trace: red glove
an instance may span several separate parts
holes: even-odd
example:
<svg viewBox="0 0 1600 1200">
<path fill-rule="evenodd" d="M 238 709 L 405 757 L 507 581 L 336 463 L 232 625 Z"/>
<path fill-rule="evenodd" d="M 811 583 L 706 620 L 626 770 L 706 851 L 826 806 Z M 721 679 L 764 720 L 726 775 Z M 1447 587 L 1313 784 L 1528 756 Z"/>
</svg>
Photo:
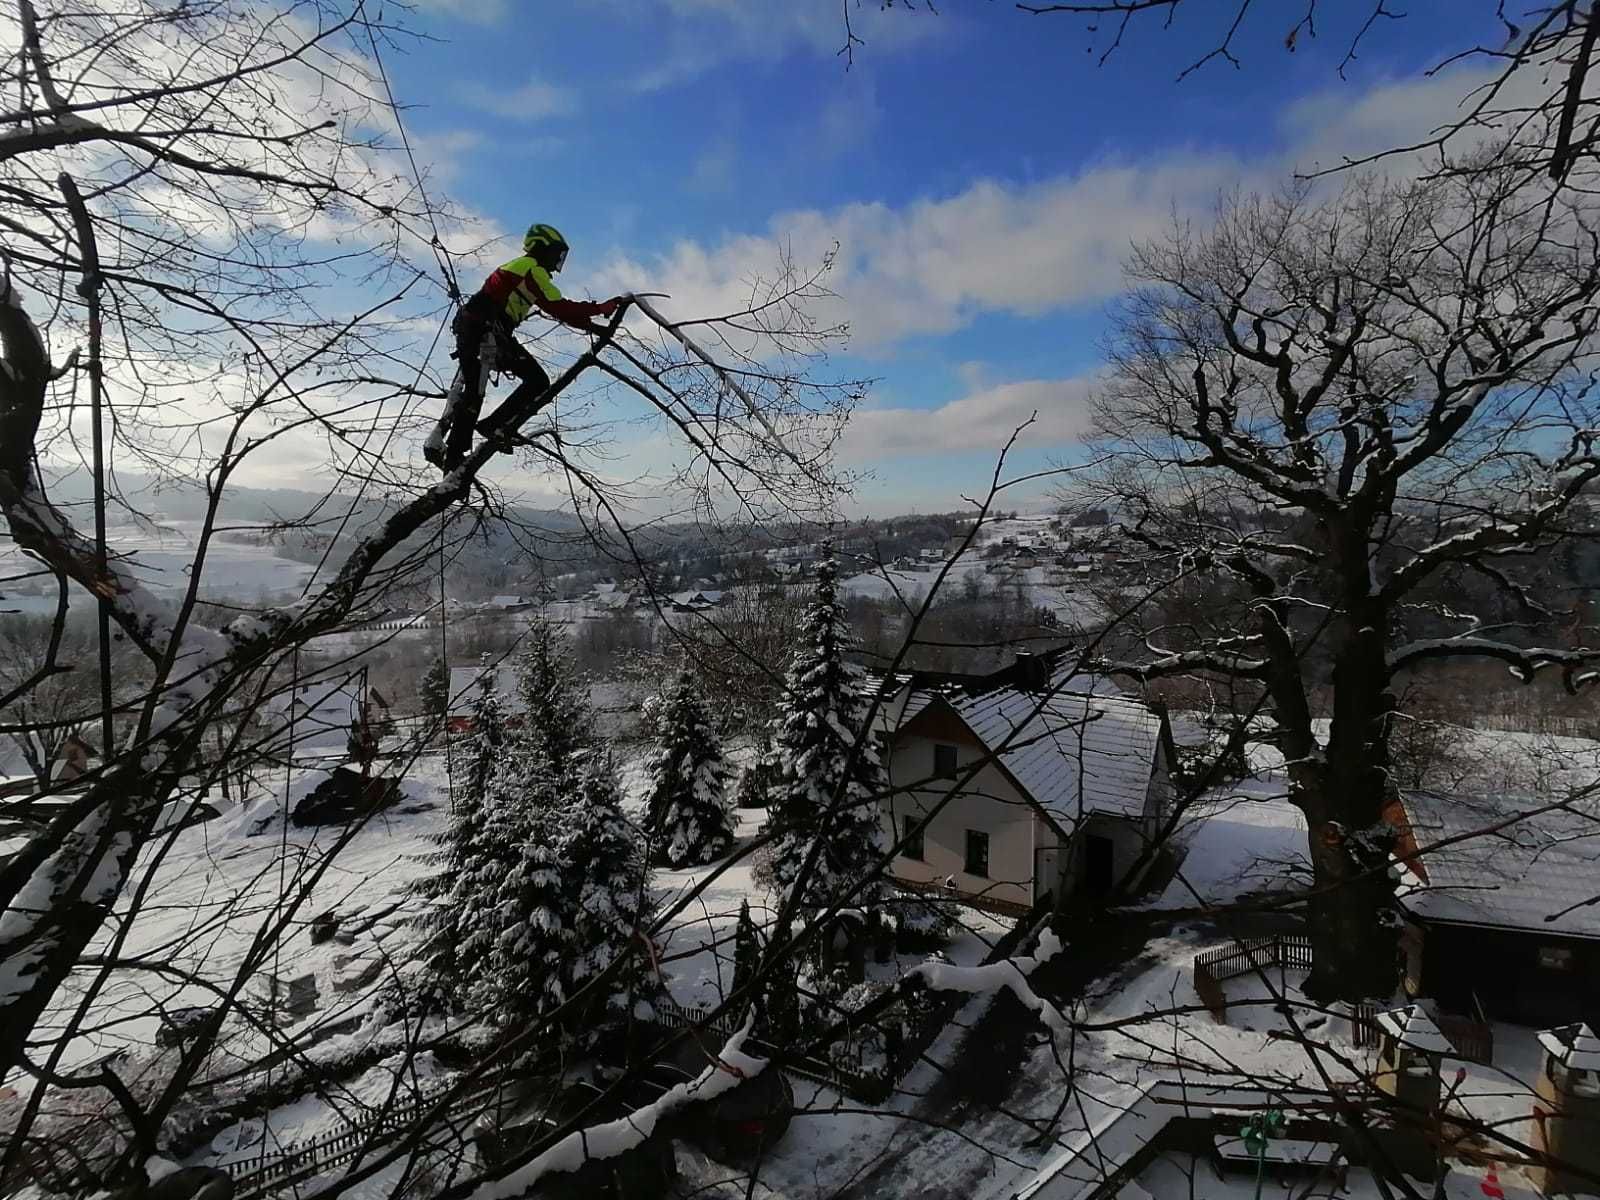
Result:
<svg viewBox="0 0 1600 1200">
<path fill-rule="evenodd" d="M 625 302 L 624 297 L 615 296 L 598 304 L 597 315 L 604 317 L 611 317 Z"/>
</svg>

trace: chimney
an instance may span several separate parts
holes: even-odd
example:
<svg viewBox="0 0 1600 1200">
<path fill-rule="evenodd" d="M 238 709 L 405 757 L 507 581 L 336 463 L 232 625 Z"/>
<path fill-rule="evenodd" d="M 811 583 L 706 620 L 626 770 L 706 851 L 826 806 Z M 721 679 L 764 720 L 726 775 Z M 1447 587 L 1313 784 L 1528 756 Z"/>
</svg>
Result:
<svg viewBox="0 0 1600 1200">
<path fill-rule="evenodd" d="M 1047 659 L 1028 650 L 1018 650 L 1012 668 L 1012 682 L 1018 689 L 1033 692 L 1043 692 L 1049 689 L 1050 681 L 1050 663 Z"/>
<path fill-rule="evenodd" d="M 1420 1179 L 1437 1179 L 1440 1170 L 1439 1117 L 1441 1094 L 1441 1057 L 1456 1051 L 1420 1003 L 1414 1003 L 1377 1015 L 1376 1022 L 1381 1037 L 1373 1082 L 1377 1089 L 1394 1100 L 1385 1123 L 1372 1131 L 1382 1153 L 1401 1171 Z"/>
<path fill-rule="evenodd" d="M 1535 1185 L 1543 1194 L 1592 1191 L 1588 1176 L 1600 1172 L 1600 1040 L 1587 1024 L 1577 1023 L 1547 1030 L 1538 1036 L 1543 1053 L 1541 1070 L 1535 1082 L 1534 1127 L 1532 1141 L 1540 1160 L 1528 1171 Z"/>
</svg>

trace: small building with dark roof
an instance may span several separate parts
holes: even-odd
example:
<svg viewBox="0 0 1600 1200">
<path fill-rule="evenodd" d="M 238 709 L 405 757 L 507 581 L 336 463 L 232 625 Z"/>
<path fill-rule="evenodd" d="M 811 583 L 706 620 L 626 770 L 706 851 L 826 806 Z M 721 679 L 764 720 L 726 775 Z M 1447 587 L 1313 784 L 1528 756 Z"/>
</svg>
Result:
<svg viewBox="0 0 1600 1200">
<path fill-rule="evenodd" d="M 1400 843 L 1410 872 L 1401 898 L 1412 922 L 1405 938 L 1405 984 L 1411 994 L 1431 997 L 1446 1011 L 1540 1027 L 1600 1019 L 1600 801 L 1590 797 L 1555 807 L 1549 797 L 1445 795 L 1410 791 L 1401 797 L 1406 825 Z"/>
</svg>

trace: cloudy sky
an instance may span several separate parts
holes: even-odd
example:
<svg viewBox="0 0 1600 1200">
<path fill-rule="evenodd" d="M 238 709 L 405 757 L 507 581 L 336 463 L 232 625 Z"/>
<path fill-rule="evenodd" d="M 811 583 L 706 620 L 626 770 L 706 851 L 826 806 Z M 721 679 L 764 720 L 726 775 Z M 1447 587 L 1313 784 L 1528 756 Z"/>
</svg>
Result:
<svg viewBox="0 0 1600 1200">
<path fill-rule="evenodd" d="M 1420 133 L 1450 114 L 1474 79 L 1470 65 L 1429 79 L 1423 73 L 1468 34 L 1493 41 L 1495 29 L 1464 27 L 1465 8 L 1486 19 L 1493 6 L 1450 0 L 1407 0 L 1405 20 L 1378 21 L 1340 77 L 1339 66 L 1370 4 L 1320 4 L 1317 35 L 1284 49 L 1292 5 L 1269 5 L 1235 40 L 1240 69 L 1218 59 L 1179 82 L 1177 75 L 1213 44 L 1233 4 L 1192 0 L 1165 31 L 1158 19 L 1134 26 L 1106 65 L 1098 65 L 1105 43 L 1076 18 L 1026 15 L 990 0 L 941 0 L 937 14 L 865 2 L 852 15 L 861 44 L 847 70 L 839 0 L 600 0 L 537 6 L 505 0 L 428 0 L 416 25 L 430 37 L 385 58 L 432 179 L 506 232 L 547 220 L 566 231 L 574 247 L 562 282 L 568 293 L 602 296 L 627 287 L 671 292 L 673 312 L 703 311 L 750 276 L 770 272 L 785 248 L 803 261 L 840 245 L 831 284 L 853 336 L 841 369 L 878 381 L 846 437 L 846 461 L 867 471 L 858 506 L 873 513 L 949 508 L 982 486 L 1012 429 L 1038 411 L 1015 466 L 1022 471 L 1073 456 L 1129 241 L 1159 233 L 1175 213 L 1202 215 L 1223 188 L 1274 186 L 1291 174 Z"/>
</svg>

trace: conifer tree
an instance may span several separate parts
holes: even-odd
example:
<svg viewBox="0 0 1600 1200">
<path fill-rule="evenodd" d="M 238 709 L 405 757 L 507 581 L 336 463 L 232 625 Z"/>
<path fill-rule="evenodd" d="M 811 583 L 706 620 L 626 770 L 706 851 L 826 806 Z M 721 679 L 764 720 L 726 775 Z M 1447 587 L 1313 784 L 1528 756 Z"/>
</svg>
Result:
<svg viewBox="0 0 1600 1200">
<path fill-rule="evenodd" d="M 517 660 L 517 694 L 523 722 L 515 732 L 515 760 L 531 774 L 528 783 L 547 787 L 558 804 L 573 794 L 581 777 L 582 759 L 594 744 L 593 719 L 587 691 L 555 627 L 541 616 L 531 621 L 528 634 Z"/>
<path fill-rule="evenodd" d="M 730 991 L 737 995 L 749 987 L 758 969 L 761 953 L 761 941 L 750 911 L 748 899 L 743 899 L 741 903 L 735 935 L 733 977 Z M 755 1004 L 759 997 L 752 993 L 742 996 L 738 1011 L 742 1012 L 746 1006 Z"/>
<path fill-rule="evenodd" d="M 879 878 L 886 844 L 877 799 L 887 787 L 878 747 L 866 726 L 870 707 L 859 668 L 844 658 L 853 641 L 837 588 L 836 565 L 830 556 L 818 566 L 814 593 L 786 679 L 786 692 L 777 723 L 775 749 L 778 770 L 763 831 L 776 834 L 770 848 L 769 869 L 772 886 L 783 897 L 794 887 L 812 843 L 821 838 L 822 845 L 800 904 L 815 910 L 849 894 L 851 904 L 866 905 L 880 898 L 884 886 Z"/>
<path fill-rule="evenodd" d="M 478 692 L 473 703 L 471 736 L 464 749 L 465 770 L 462 785 L 452 799 L 455 809 L 480 818 L 489 801 L 492 782 L 502 765 L 507 733 L 505 716 L 500 703 L 497 687 L 497 669 L 486 653 L 480 661 L 480 672 L 476 682 Z"/>
<path fill-rule="evenodd" d="M 574 958 L 577 948 L 572 899 L 563 881 L 563 864 L 540 830 L 517 846 L 516 862 L 499 879 L 497 914 L 485 975 L 478 984 L 478 998 L 503 1024 L 543 1018 L 560 1006 L 570 994 Z"/>
<path fill-rule="evenodd" d="M 438 848 L 429 858 L 435 870 L 420 880 L 416 889 L 430 901 L 422 923 L 430 958 L 424 992 L 442 997 L 461 994 L 454 985 L 480 978 L 489 946 L 482 927 L 493 905 L 494 871 L 479 860 L 492 849 L 485 840 L 487 820 L 494 804 L 506 736 L 504 717 L 495 688 L 495 671 L 485 657 L 473 706 L 471 735 L 451 764 L 461 766 L 459 783 L 453 788 L 451 812 L 443 830 L 433 838 Z"/>
<path fill-rule="evenodd" d="M 449 669 L 443 657 L 436 654 L 419 683 L 419 696 L 424 712 L 435 719 L 438 727 L 442 727 L 448 713 L 450 697 L 450 680 Z"/>
<path fill-rule="evenodd" d="M 710 862 L 727 854 L 733 845 L 734 827 L 725 796 L 728 770 L 721 743 L 692 673 L 683 670 L 668 694 L 660 715 L 661 735 L 648 764 L 650 779 L 645 823 L 658 861 L 674 868 Z"/>
<path fill-rule="evenodd" d="M 621 793 L 609 755 L 596 756 L 585 773 L 578 803 L 571 812 L 568 836 L 562 846 L 565 873 L 574 911 L 574 931 L 578 950 L 572 962 L 572 982 L 576 988 L 626 954 L 636 955 L 625 969 L 611 980 L 603 1001 L 589 1010 L 597 1015 L 583 1022 L 589 1027 L 630 1011 L 635 1000 L 653 990 L 638 949 L 651 907 L 648 872 L 642 835 L 623 813 Z"/>
</svg>

